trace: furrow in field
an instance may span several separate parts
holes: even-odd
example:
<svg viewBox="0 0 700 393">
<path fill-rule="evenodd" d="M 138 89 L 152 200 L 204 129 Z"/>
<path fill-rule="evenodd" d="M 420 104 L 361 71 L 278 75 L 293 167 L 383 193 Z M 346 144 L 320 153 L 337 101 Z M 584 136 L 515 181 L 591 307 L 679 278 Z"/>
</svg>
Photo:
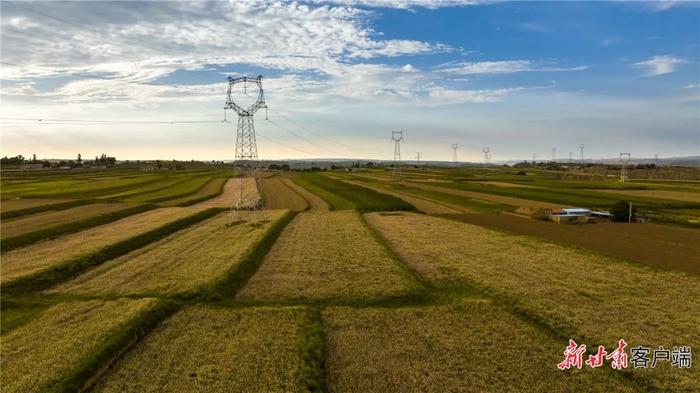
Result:
<svg viewBox="0 0 700 393">
<path fill-rule="evenodd" d="M 102 226 L 44 241 L 3 254 L 1 261 L 2 275 L 0 282 L 3 284 L 42 272 L 71 259 L 94 252 L 104 247 L 147 232 L 169 223 L 204 210 L 203 208 L 160 208 L 125 218 Z"/>
<path fill-rule="evenodd" d="M 241 263 L 242 256 L 261 239 L 274 222 L 281 217 L 284 211 L 265 211 L 267 222 L 263 224 L 259 215 L 254 213 L 243 213 L 243 222 L 228 226 L 230 220 L 229 213 L 223 213 L 183 231 L 178 232 L 158 242 L 108 262 L 48 292 L 53 293 L 64 293 L 82 295 L 107 295 L 111 296 L 140 295 L 192 295 L 210 287 Z"/>
<path fill-rule="evenodd" d="M 404 295 L 414 290 L 416 285 L 372 235 L 356 212 L 301 213 L 286 227 L 265 258 L 261 267 L 237 296 L 240 300 L 272 301 L 327 300 L 365 300 Z"/>
<path fill-rule="evenodd" d="M 544 324 L 563 337 L 572 338 L 585 343 L 613 347 L 622 337 L 632 346 L 641 345 L 656 348 L 661 345 L 667 348 L 682 345 L 696 345 L 700 332 L 700 278 L 680 273 L 658 270 L 526 237 L 504 234 L 479 227 L 428 216 L 404 213 L 391 215 L 367 214 L 366 218 L 410 267 L 437 285 L 448 286 L 460 283 L 482 289 L 505 301 L 515 309 Z M 700 384 L 699 369 L 681 370 L 668 364 L 663 364 L 653 372 L 629 372 L 632 376 L 653 384 L 658 389 L 687 389 Z"/>
<path fill-rule="evenodd" d="M 108 346 L 115 346 L 114 339 L 130 325 L 136 323 L 141 316 L 154 308 L 158 302 L 153 299 L 127 300 L 122 299 L 111 301 L 91 301 L 63 303 L 47 309 L 30 322 L 11 331 L 2 337 L 2 365 L 1 369 L 2 389 L 4 393 L 20 393 L 62 391 L 75 391 L 82 387 L 90 375 L 82 375 L 86 370 L 98 368 L 103 365 L 90 363 L 107 351 L 115 351 L 111 356 L 117 356 L 118 348 Z"/>
<path fill-rule="evenodd" d="M 222 392 L 283 392 L 304 391 L 302 347 L 305 327 L 309 322 L 308 312 L 301 308 L 292 307 L 280 309 L 264 308 L 232 309 L 197 306 L 182 310 L 164 322 L 105 374 L 95 387 L 93 392 L 148 392 L 152 391 L 177 392 L 213 391 Z"/>
</svg>

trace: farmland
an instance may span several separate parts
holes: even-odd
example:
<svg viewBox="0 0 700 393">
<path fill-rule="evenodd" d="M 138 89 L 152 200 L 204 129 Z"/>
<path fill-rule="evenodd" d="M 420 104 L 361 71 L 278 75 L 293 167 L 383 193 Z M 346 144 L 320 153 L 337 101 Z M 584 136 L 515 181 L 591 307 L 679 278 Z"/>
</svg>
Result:
<svg viewBox="0 0 700 393">
<path fill-rule="evenodd" d="M 2 391 L 12 391 L 267 391 L 391 392 L 396 391 L 568 391 L 691 392 L 700 380 L 697 368 L 681 369 L 667 360 L 653 369 L 612 370 L 608 359 L 601 369 L 557 369 L 568 339 L 588 345 L 588 356 L 600 344 L 610 351 L 622 337 L 632 346 L 660 347 L 698 346 L 700 305 L 697 227 L 665 219 L 643 224 L 609 223 L 581 226 L 531 220 L 524 212 L 537 207 L 571 206 L 578 198 L 604 205 L 631 191 L 646 213 L 670 211 L 677 217 L 694 217 L 695 201 L 663 199 L 650 192 L 696 193 L 695 183 L 636 182 L 625 186 L 601 180 L 555 179 L 543 172 L 523 177 L 507 170 L 437 169 L 407 169 L 400 180 L 377 168 L 354 172 L 268 172 L 258 179 L 224 176 L 225 170 L 154 174 L 115 169 L 69 175 L 43 174 L 47 183 L 75 185 L 75 190 L 44 190 L 40 183 L 28 188 L 41 175 L 13 173 L 8 213 L 21 212 L 2 220 Z M 12 238 L 35 237 L 13 245 Z M 228 211 L 235 204 L 250 210 Z"/>
</svg>

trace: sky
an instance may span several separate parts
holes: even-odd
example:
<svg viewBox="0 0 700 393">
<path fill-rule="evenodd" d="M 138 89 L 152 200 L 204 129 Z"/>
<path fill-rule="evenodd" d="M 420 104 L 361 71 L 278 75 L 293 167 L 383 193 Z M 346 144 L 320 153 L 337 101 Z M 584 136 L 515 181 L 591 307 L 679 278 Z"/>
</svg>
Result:
<svg viewBox="0 0 700 393">
<path fill-rule="evenodd" d="M 402 130 L 401 159 L 452 160 L 452 144 L 457 144 L 459 161 L 482 161 L 484 147 L 489 147 L 493 161 L 525 159 L 578 158 L 582 144 L 585 158 L 611 158 L 628 151 L 633 158 L 699 156 L 700 148 L 700 2 L 517 2 L 454 0 L 218 1 L 212 2 L 154 1 L 0 2 L 0 80 L 1 154 L 53 158 L 90 157 L 104 153 L 122 159 L 233 160 L 236 134 L 236 115 L 229 110 L 223 122 L 228 76 L 262 76 L 267 109 L 254 115 L 259 157 L 266 160 L 322 158 L 393 159 L 392 130 Z M 255 87 L 244 93 L 236 84 L 234 100 L 244 106 L 254 103 Z"/>
</svg>

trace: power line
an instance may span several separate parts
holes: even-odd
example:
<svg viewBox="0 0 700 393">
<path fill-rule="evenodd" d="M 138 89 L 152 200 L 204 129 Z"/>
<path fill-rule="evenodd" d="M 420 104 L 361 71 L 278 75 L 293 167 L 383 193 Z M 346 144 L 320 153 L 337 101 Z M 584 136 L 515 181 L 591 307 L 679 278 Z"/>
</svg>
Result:
<svg viewBox="0 0 700 393">
<path fill-rule="evenodd" d="M 222 123 L 222 120 L 180 120 L 166 121 L 144 120 L 101 120 L 79 119 L 57 119 L 35 118 L 26 118 L 0 117 L 0 122 L 7 124 L 43 124 L 47 125 L 52 124 L 129 124 L 191 124 L 214 123 Z"/>
</svg>

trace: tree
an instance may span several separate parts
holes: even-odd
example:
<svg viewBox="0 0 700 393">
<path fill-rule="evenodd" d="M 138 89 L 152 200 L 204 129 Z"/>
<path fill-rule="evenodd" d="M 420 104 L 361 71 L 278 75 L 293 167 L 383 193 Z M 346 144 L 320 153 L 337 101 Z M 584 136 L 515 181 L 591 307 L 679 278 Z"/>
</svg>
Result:
<svg viewBox="0 0 700 393">
<path fill-rule="evenodd" d="M 76 162 L 80 164 L 81 162 L 82 164 L 82 160 L 81 155 L 82 154 L 78 153 Z"/>
<path fill-rule="evenodd" d="M 37 154 L 33 154 L 32 161 L 32 163 L 36 163 L 37 162 L 36 155 Z"/>
<path fill-rule="evenodd" d="M 623 201 L 618 202 L 611 208 L 612 220 L 616 222 L 627 222 L 630 217 L 630 203 Z M 633 205 L 632 210 L 632 219 L 634 219 L 637 211 Z"/>
</svg>

